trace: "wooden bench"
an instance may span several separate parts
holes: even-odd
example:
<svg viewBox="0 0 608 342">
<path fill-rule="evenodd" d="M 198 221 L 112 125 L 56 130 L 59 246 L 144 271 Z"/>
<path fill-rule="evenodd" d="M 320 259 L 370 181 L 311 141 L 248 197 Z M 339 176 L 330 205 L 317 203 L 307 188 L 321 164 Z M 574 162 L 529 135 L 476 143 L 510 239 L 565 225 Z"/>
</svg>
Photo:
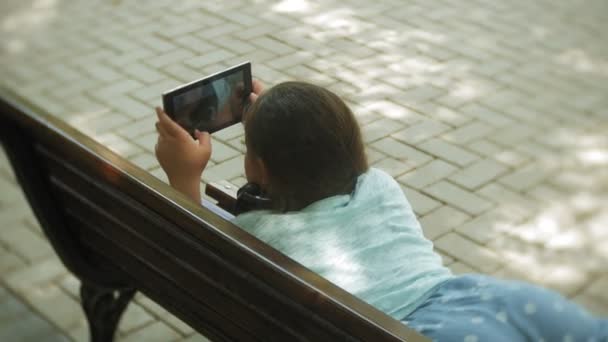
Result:
<svg viewBox="0 0 608 342">
<path fill-rule="evenodd" d="M 81 280 L 81 301 L 89 323 L 92 341 L 112 341 L 121 315 L 136 291 L 143 293 L 213 341 L 427 341 L 424 337 L 329 282 L 205 208 L 201 207 L 159 180 L 62 122 L 44 113 L 40 108 L 22 106 L 25 101 L 3 89 L 0 93 L 0 136 L 20 184 L 43 230 L 65 266 Z"/>
</svg>

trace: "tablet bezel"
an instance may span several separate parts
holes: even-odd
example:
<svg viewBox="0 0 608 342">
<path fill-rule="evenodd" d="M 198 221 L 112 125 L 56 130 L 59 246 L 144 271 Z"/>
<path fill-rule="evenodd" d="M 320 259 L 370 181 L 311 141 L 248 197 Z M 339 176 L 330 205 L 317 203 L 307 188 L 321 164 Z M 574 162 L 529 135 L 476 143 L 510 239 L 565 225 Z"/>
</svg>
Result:
<svg viewBox="0 0 608 342">
<path fill-rule="evenodd" d="M 228 75 L 238 72 L 243 71 L 243 80 L 245 84 L 245 94 L 247 94 L 243 99 L 243 103 L 247 102 L 249 94 L 252 92 L 252 84 L 251 63 L 247 61 L 216 73 L 180 86 L 164 92 L 162 95 L 163 109 L 171 119 L 175 121 L 173 102 L 174 97 L 198 87 L 201 87 L 207 85 L 216 80 L 221 79 Z M 240 116 L 234 118 L 230 121 L 209 132 L 209 133 L 213 133 L 235 124 L 241 122 L 243 113 L 240 113 Z M 195 132 L 187 132 L 193 136 Z"/>
</svg>

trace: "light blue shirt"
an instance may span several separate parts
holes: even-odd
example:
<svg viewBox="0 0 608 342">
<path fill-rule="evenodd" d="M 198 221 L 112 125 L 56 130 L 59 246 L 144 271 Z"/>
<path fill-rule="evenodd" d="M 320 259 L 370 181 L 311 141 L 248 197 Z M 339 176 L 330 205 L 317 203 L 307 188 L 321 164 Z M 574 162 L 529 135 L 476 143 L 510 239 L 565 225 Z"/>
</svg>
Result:
<svg viewBox="0 0 608 342">
<path fill-rule="evenodd" d="M 433 250 L 432 242 L 424 237 L 419 223 L 400 187 L 391 176 L 380 170 L 373 168 L 358 178 L 356 188 L 352 194 L 333 196 L 314 203 L 300 211 L 280 214 L 269 211 L 256 211 L 239 215 L 233 222 L 283 253 L 347 291 L 395 318 L 402 319 L 410 313 L 428 297 L 432 288 L 451 277 L 451 272 L 442 265 L 441 259 Z"/>
</svg>

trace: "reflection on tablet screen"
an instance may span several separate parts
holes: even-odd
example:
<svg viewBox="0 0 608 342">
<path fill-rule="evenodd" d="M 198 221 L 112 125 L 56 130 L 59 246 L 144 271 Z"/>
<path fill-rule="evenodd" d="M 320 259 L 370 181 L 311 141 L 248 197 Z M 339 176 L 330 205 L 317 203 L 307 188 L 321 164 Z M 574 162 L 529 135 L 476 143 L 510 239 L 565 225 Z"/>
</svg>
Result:
<svg viewBox="0 0 608 342">
<path fill-rule="evenodd" d="M 178 95 L 173 98 L 173 108 L 175 121 L 191 133 L 196 129 L 200 131 L 215 131 L 224 127 L 228 124 L 235 121 L 239 121 L 242 114 L 244 97 L 243 86 L 244 75 L 241 71 L 213 81 L 208 84 L 190 90 Z"/>
</svg>

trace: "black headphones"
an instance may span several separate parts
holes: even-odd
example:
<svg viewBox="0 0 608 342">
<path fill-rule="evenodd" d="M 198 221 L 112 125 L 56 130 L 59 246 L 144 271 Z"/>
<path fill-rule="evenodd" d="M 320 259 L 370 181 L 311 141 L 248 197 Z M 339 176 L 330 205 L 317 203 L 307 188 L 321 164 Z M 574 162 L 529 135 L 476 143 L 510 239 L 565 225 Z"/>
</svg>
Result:
<svg viewBox="0 0 608 342">
<path fill-rule="evenodd" d="M 249 211 L 256 210 L 271 209 L 272 205 L 271 200 L 267 198 L 259 185 L 254 183 L 248 183 L 243 186 L 237 191 L 237 199 L 235 205 L 234 211 L 235 215 Z"/>
</svg>

